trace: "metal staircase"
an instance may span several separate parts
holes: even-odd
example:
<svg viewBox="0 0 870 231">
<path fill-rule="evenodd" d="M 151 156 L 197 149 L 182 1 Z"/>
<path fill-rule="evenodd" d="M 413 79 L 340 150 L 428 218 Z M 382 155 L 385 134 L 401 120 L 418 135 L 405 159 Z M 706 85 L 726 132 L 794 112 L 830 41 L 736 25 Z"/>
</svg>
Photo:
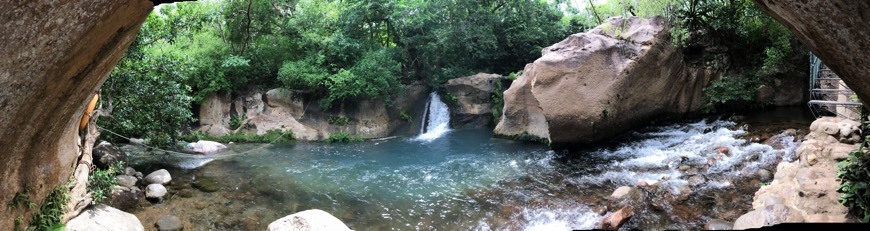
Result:
<svg viewBox="0 0 870 231">
<path fill-rule="evenodd" d="M 810 65 L 811 65 L 809 89 L 810 97 L 808 104 L 812 112 L 817 118 L 823 116 L 836 116 L 858 121 L 863 104 L 858 99 L 854 92 L 839 78 L 839 76 L 822 63 L 820 59 L 810 52 Z"/>
</svg>

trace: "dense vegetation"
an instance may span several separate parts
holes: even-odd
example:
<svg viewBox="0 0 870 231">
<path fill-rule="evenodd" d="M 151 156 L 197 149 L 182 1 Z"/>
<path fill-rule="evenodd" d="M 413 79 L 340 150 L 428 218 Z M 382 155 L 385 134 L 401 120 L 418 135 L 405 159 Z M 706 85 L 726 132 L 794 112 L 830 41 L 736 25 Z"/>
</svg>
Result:
<svg viewBox="0 0 870 231">
<path fill-rule="evenodd" d="M 568 35 L 594 27 L 611 16 L 664 16 L 671 24 L 674 41 L 692 63 L 726 71 L 730 76 L 707 89 L 710 107 L 753 99 L 756 87 L 788 69 L 792 59 L 804 57 L 793 49 L 797 43 L 785 29 L 760 11 L 748 0 L 657 0 L 641 1 L 625 0 L 591 1 L 584 5 L 574 5 L 562 0 L 435 0 L 228 0 L 191 2 L 163 5 L 148 18 L 131 48 L 105 84 L 103 91 L 111 116 L 98 122 L 101 126 L 128 136 L 145 137 L 152 145 L 169 146 L 178 140 L 194 120 L 191 109 L 211 93 L 238 93 L 254 88 L 266 89 L 278 87 L 310 91 L 324 108 L 368 98 L 393 99 L 407 83 L 418 81 L 437 86 L 452 78 L 483 72 L 506 74 L 520 70 L 526 64 L 539 57 L 541 49 L 562 39 Z"/>
<path fill-rule="evenodd" d="M 870 222 L 870 183 L 870 169 L 870 155 L 867 154 L 870 150 L 869 136 L 865 133 L 858 149 L 852 151 L 847 159 L 842 161 L 837 164 L 837 176 L 841 183 L 837 190 L 843 194 L 840 197 L 840 203 L 848 207 L 850 212 L 865 222 Z M 861 123 L 861 131 L 867 131 L 870 129 L 870 123 L 865 119 Z M 862 118 L 867 118 L 867 114 L 865 110 L 861 115 Z"/>
</svg>

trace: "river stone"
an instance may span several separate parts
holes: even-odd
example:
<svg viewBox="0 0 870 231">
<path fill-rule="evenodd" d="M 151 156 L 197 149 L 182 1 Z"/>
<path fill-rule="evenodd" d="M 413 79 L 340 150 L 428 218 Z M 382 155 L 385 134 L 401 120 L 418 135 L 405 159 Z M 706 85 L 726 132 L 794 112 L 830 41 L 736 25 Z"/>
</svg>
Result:
<svg viewBox="0 0 870 231">
<path fill-rule="evenodd" d="M 707 230 L 731 230 L 733 227 L 733 223 L 720 219 L 711 219 L 705 224 L 704 229 Z"/>
<path fill-rule="evenodd" d="M 218 142 L 204 140 L 200 140 L 194 143 L 190 143 L 183 147 L 182 150 L 184 152 L 198 154 L 210 154 L 220 152 L 227 149 L 228 147 Z"/>
<path fill-rule="evenodd" d="M 144 227 L 136 216 L 108 206 L 100 204 L 98 204 L 84 211 L 79 215 L 68 222 L 65 227 L 65 230 L 74 231 L 111 231 L 118 230 L 143 231 Z"/>
<path fill-rule="evenodd" d="M 763 169 L 759 169 L 756 174 L 758 175 L 760 181 L 761 180 L 763 182 L 769 182 L 771 179 L 772 181 L 772 175 L 769 170 Z"/>
<path fill-rule="evenodd" d="M 337 231 L 349 231 L 350 229 L 339 219 L 324 211 L 316 209 L 312 209 L 296 213 L 279 219 L 273 222 L 268 225 L 268 231 Z"/>
<path fill-rule="evenodd" d="M 618 229 L 633 216 L 633 212 L 631 207 L 623 207 L 615 212 L 603 218 L 600 223 L 601 228 L 610 230 L 614 230 Z"/>
<path fill-rule="evenodd" d="M 169 215 L 163 215 L 165 216 L 160 217 L 156 223 L 155 225 L 159 231 L 178 231 L 183 230 L 183 225 L 181 221 L 177 216 Z"/>
<path fill-rule="evenodd" d="M 678 171 L 686 171 L 690 169 L 692 167 L 688 165 L 680 165 L 678 169 L 680 170 Z"/>
<path fill-rule="evenodd" d="M 618 201 L 624 199 L 631 192 L 633 188 L 628 186 L 621 186 L 614 191 L 610 197 L 613 199 Z"/>
<path fill-rule="evenodd" d="M 791 207 L 780 204 L 775 204 L 773 205 L 769 205 L 752 211 L 739 217 L 735 222 L 733 229 L 737 229 L 742 230 L 742 229 L 759 228 L 763 226 L 770 226 L 782 223 L 786 223 L 803 222 L 804 220 L 803 216 L 796 210 L 791 208 Z"/>
<path fill-rule="evenodd" d="M 145 176 L 145 181 L 149 184 L 165 184 L 171 181 L 171 176 L 168 171 L 164 169 L 160 169 L 160 170 L 155 171 Z"/>
<path fill-rule="evenodd" d="M 162 185 L 160 184 L 151 184 L 146 187 L 145 192 L 146 198 L 153 198 L 160 199 L 167 193 L 167 189 Z"/>
<path fill-rule="evenodd" d="M 705 177 L 700 175 L 694 175 L 687 180 L 690 186 L 695 187 L 704 184 L 706 181 Z"/>
<path fill-rule="evenodd" d="M 129 188 L 131 188 L 135 186 L 138 180 L 135 177 L 126 175 L 120 175 L 116 176 L 116 181 L 117 185 Z"/>
<path fill-rule="evenodd" d="M 127 162 L 128 156 L 125 152 L 118 147 L 106 141 L 102 141 L 102 142 L 94 147 L 92 152 L 94 163 L 98 167 L 103 169 L 107 169 L 121 162 Z"/>
<path fill-rule="evenodd" d="M 220 188 L 219 182 L 214 178 L 210 177 L 203 176 L 199 176 L 192 182 L 192 186 L 197 189 L 204 192 L 214 192 L 219 190 Z"/>
</svg>

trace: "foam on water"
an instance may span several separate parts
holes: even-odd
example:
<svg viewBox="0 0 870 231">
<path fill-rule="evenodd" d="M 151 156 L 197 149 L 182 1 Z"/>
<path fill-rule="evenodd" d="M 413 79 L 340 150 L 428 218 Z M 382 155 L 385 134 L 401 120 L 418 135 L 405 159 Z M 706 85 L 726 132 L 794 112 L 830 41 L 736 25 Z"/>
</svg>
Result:
<svg viewBox="0 0 870 231">
<path fill-rule="evenodd" d="M 446 133 L 450 131 L 449 127 L 450 117 L 447 105 L 441 101 L 440 96 L 435 92 L 431 92 L 428 106 L 430 107 L 427 109 L 428 115 L 423 118 L 428 118 L 428 121 L 423 121 L 427 124 L 425 132 L 416 137 L 415 139 L 420 141 L 429 142 L 441 137 Z"/>
</svg>

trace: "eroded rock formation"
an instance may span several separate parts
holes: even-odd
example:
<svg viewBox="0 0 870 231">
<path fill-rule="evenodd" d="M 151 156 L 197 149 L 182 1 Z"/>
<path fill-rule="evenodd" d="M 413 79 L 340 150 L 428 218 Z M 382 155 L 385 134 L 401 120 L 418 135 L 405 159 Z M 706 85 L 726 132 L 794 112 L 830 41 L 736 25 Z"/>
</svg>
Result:
<svg viewBox="0 0 870 231">
<path fill-rule="evenodd" d="M 496 74 L 477 73 L 476 75 L 452 79 L 443 86 L 448 93 L 456 98 L 456 102 L 451 103 L 451 126 L 455 128 L 462 127 L 483 127 L 489 125 L 494 120 L 491 111 L 493 104 L 492 96 L 495 91 L 502 91 L 508 87 L 510 83 L 506 77 Z"/>
<path fill-rule="evenodd" d="M 588 144 L 608 138 L 627 131 L 652 119 L 670 115 L 679 116 L 698 110 L 703 106 L 702 91 L 714 75 L 708 71 L 686 67 L 681 56 L 670 44 L 670 39 L 666 24 L 661 18 L 646 19 L 632 18 L 612 18 L 603 24 L 587 32 L 575 34 L 558 43 L 543 49 L 541 58 L 526 66 L 523 73 L 505 93 L 505 106 L 503 116 L 494 133 L 507 136 L 530 136 L 546 139 L 555 144 Z"/>
<path fill-rule="evenodd" d="M 68 180 L 81 144 L 78 126 L 86 104 L 92 97 L 98 87 L 103 83 L 135 37 L 140 27 L 153 7 L 153 2 L 145 0 L 117 1 L 102 0 L 88 1 L 65 1 L 36 0 L 32 1 L 9 1 L 1 3 L 0 22 L 0 86 L 0 106 L 4 113 L 0 119 L 0 203 L 4 210 L 0 215 L 0 230 L 12 230 L 17 217 L 22 218 L 22 222 L 29 222 L 32 208 L 6 209 L 16 195 L 26 196 L 27 200 L 40 204 L 50 191 Z"/>
<path fill-rule="evenodd" d="M 788 222 L 845 222 L 848 209 L 839 203 L 840 193 L 836 190 L 839 185 L 836 174 L 836 163 L 847 158 L 849 153 L 858 147 L 859 135 L 859 122 L 831 117 L 824 117 L 813 122 L 809 133 L 796 151 L 800 158 L 797 162 L 781 162 L 778 166 L 774 179 L 770 185 L 762 187 L 755 195 L 753 204 L 753 210 L 737 219 L 734 224 L 734 229 L 741 229 L 754 228 Z"/>
<path fill-rule="evenodd" d="M 863 102 L 870 102 L 870 53 L 865 51 L 870 45 L 870 16 L 870 1 L 840 0 L 754 0 L 762 9 L 785 25 L 830 68 L 839 75 L 850 88 L 855 91 Z"/>
<path fill-rule="evenodd" d="M 205 99 L 200 109 L 199 118 L 201 126 L 199 130 L 214 135 L 222 135 L 237 132 L 264 134 L 271 130 L 290 130 L 298 140 L 322 140 L 338 132 L 347 132 L 352 135 L 361 135 L 365 138 L 377 138 L 386 137 L 396 133 L 420 130 L 411 128 L 420 126 L 416 120 L 408 121 L 402 119 L 402 112 L 414 118 L 420 118 L 429 88 L 422 84 L 409 84 L 404 91 L 398 94 L 392 105 L 380 99 L 355 101 L 342 104 L 331 109 L 324 109 L 320 107 L 318 100 L 305 91 L 274 89 L 268 91 L 252 90 L 235 98 L 228 95 L 211 95 Z M 238 127 L 231 127 L 232 117 L 242 118 Z"/>
</svg>

